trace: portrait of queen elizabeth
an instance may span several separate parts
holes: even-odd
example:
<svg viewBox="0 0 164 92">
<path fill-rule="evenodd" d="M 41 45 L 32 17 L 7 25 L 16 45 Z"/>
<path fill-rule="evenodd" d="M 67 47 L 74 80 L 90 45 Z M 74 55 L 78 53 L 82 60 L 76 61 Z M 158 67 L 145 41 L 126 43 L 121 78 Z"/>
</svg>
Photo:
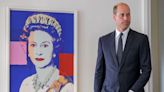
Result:
<svg viewBox="0 0 164 92">
<path fill-rule="evenodd" d="M 63 32 L 61 24 L 58 22 L 56 18 L 47 14 L 43 13 L 34 13 L 27 17 L 23 27 L 22 30 L 21 34 L 19 35 L 19 39 L 22 41 L 26 41 L 27 43 L 27 55 L 29 59 L 29 63 L 30 62 L 34 65 L 35 73 L 32 74 L 28 76 L 23 79 L 19 88 L 19 92 L 74 92 L 74 84 L 72 80 L 72 78 L 70 78 L 67 76 L 62 75 L 59 68 L 56 64 L 56 63 L 61 62 L 57 60 L 60 60 L 55 58 L 59 58 L 59 55 L 61 44 L 64 41 L 62 37 L 63 37 Z"/>
</svg>

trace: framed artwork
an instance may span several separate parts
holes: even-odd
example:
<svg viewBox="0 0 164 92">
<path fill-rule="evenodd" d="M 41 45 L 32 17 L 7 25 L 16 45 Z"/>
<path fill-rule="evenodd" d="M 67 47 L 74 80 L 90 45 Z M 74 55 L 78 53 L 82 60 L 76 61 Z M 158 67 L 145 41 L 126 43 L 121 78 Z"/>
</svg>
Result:
<svg viewBox="0 0 164 92">
<path fill-rule="evenodd" d="M 77 11 L 56 11 L 44 10 L 26 9 L 12 8 L 8 8 L 7 10 L 8 18 L 7 16 L 8 22 L 8 30 L 9 38 L 8 36 L 9 44 L 9 51 L 8 49 L 9 55 L 8 54 L 9 61 L 9 86 L 10 92 L 77 92 L 77 35 Z"/>
</svg>

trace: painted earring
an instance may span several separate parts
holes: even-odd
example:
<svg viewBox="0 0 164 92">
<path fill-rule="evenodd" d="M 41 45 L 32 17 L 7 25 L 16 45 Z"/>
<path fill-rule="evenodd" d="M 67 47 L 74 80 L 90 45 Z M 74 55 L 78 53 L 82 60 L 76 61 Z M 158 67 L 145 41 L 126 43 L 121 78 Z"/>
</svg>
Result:
<svg viewBox="0 0 164 92">
<path fill-rule="evenodd" d="M 56 54 L 53 54 L 52 57 L 55 58 L 56 56 Z"/>
</svg>

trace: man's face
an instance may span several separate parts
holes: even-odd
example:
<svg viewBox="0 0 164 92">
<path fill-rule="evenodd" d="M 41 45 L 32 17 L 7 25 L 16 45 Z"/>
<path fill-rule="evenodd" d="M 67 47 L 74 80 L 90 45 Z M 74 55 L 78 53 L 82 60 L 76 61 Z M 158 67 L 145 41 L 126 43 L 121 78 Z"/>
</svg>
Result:
<svg viewBox="0 0 164 92">
<path fill-rule="evenodd" d="M 113 14 L 113 19 L 115 20 L 117 29 L 122 32 L 122 31 L 126 30 L 129 26 L 131 21 L 130 10 L 128 6 L 126 5 L 118 5 L 116 12 L 116 14 Z"/>
</svg>

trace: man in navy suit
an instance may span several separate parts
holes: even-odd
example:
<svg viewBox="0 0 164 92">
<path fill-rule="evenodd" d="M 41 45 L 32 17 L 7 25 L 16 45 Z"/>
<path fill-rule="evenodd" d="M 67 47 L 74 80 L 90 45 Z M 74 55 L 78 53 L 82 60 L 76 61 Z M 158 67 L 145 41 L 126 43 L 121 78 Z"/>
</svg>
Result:
<svg viewBox="0 0 164 92">
<path fill-rule="evenodd" d="M 126 3 L 117 3 L 113 8 L 113 18 L 116 24 L 116 29 L 112 32 L 104 36 L 100 37 L 98 47 L 98 54 L 96 68 L 95 73 L 94 88 L 94 92 L 144 92 L 144 87 L 148 81 L 151 73 L 151 59 L 149 43 L 148 38 L 146 35 L 139 33 L 133 30 L 129 27 L 131 20 L 130 8 L 129 7 Z"/>
</svg>

